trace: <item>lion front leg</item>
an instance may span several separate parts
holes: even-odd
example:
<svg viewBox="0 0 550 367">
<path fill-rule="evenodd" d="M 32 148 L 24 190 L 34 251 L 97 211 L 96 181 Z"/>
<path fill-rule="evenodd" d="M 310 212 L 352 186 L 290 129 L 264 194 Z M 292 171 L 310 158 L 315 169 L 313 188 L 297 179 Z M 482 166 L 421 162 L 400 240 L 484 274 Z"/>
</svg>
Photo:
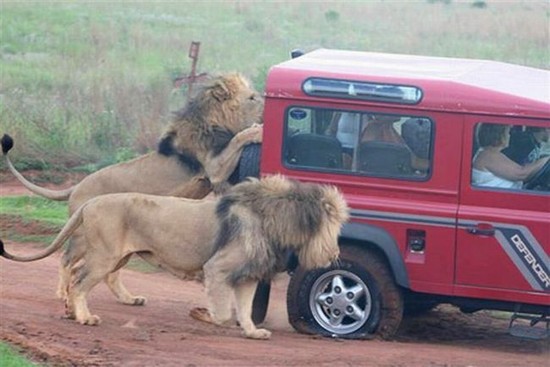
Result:
<svg viewBox="0 0 550 367">
<path fill-rule="evenodd" d="M 240 132 L 233 137 L 225 149 L 217 155 L 209 154 L 206 159 L 204 166 L 205 171 L 213 186 L 223 183 L 228 180 L 228 179 L 237 166 L 243 149 L 245 145 L 253 143 L 261 143 L 262 139 L 263 129 L 262 125 L 256 124 Z"/>
<path fill-rule="evenodd" d="M 205 277 L 204 282 L 207 298 L 207 311 L 200 309 L 192 310 L 191 316 L 198 320 L 213 323 L 220 326 L 227 326 L 234 325 L 234 321 L 232 316 L 232 299 L 233 295 L 232 288 L 227 284 L 225 274 L 217 269 L 214 261 L 214 266 L 210 266 L 210 262 L 205 265 L 204 270 Z"/>
<path fill-rule="evenodd" d="M 269 330 L 260 328 L 261 329 L 256 328 L 252 320 L 252 309 L 254 296 L 258 283 L 257 281 L 244 281 L 235 286 L 234 290 L 237 309 L 237 315 L 239 323 L 243 330 L 244 335 L 249 338 L 265 340 L 271 338 L 271 333 Z"/>
</svg>

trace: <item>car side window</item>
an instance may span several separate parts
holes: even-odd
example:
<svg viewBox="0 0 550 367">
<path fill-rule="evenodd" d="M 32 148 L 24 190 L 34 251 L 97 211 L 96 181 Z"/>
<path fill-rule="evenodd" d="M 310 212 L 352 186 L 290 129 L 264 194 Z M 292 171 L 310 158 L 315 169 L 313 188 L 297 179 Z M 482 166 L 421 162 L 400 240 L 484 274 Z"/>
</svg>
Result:
<svg viewBox="0 0 550 367">
<path fill-rule="evenodd" d="M 550 191 L 550 165 L 549 161 L 550 151 L 550 127 L 523 125 L 512 125 L 487 122 L 481 122 L 476 125 L 475 130 L 471 180 L 473 187 L 515 190 L 527 190 Z"/>
<path fill-rule="evenodd" d="M 338 171 L 345 174 L 350 174 L 403 179 L 427 179 L 431 165 L 431 154 L 433 142 L 433 122 L 427 117 L 392 114 L 383 114 L 364 111 L 348 111 L 294 107 L 287 112 L 283 159 L 286 166 L 298 169 Z"/>
</svg>

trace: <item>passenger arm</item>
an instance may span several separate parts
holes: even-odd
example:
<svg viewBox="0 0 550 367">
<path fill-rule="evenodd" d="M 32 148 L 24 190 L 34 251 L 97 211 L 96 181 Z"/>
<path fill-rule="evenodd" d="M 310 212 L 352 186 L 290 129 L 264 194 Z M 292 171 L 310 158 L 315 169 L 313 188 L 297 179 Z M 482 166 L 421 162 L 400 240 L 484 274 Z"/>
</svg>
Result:
<svg viewBox="0 0 550 367">
<path fill-rule="evenodd" d="M 513 181 L 525 181 L 541 169 L 550 157 L 546 157 L 529 164 L 523 166 L 516 163 L 503 154 L 499 154 L 493 160 L 486 162 L 486 168 L 498 176 Z"/>
</svg>

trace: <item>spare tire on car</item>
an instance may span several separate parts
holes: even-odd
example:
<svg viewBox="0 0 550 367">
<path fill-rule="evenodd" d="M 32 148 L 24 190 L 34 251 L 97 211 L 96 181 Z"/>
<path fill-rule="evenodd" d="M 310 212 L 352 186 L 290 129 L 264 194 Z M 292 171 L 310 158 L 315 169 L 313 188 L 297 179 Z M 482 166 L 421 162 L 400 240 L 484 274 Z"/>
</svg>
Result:
<svg viewBox="0 0 550 367">
<path fill-rule="evenodd" d="M 240 159 L 238 165 L 235 170 L 230 177 L 228 181 L 233 185 L 239 183 L 243 181 L 249 177 L 259 178 L 260 176 L 261 144 L 257 143 L 253 143 L 245 146 L 242 151 Z"/>
</svg>

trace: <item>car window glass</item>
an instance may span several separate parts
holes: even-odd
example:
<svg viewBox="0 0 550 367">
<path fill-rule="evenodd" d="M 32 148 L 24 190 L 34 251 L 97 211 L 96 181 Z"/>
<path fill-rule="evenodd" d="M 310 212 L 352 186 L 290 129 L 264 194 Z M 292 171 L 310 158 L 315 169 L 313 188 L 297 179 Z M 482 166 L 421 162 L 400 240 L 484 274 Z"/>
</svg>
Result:
<svg viewBox="0 0 550 367">
<path fill-rule="evenodd" d="M 433 141 L 433 122 L 426 117 L 397 114 L 383 114 L 366 111 L 348 111 L 294 107 L 287 112 L 283 159 L 286 166 L 298 169 L 336 171 L 347 174 L 365 175 L 381 177 L 411 179 L 427 179 L 431 166 L 431 156 Z"/>
<path fill-rule="evenodd" d="M 550 154 L 550 128 L 541 126 L 521 125 L 522 124 L 512 125 L 487 122 L 481 122 L 476 125 L 473 146 L 471 182 L 473 186 L 480 188 L 512 190 L 527 190 L 550 191 L 550 165 L 547 158 Z"/>
</svg>

